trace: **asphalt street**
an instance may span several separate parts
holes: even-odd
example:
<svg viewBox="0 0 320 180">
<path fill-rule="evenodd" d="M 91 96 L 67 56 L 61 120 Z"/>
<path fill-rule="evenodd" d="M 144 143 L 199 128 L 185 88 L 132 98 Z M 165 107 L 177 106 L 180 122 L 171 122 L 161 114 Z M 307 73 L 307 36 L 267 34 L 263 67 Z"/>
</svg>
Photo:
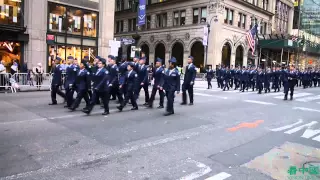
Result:
<svg viewBox="0 0 320 180">
<path fill-rule="evenodd" d="M 316 167 L 320 167 L 320 127 L 319 123 L 320 111 L 320 87 L 307 89 L 297 88 L 293 101 L 283 101 L 283 92 L 258 95 L 257 92 L 222 91 L 213 84 L 214 88 L 207 90 L 205 82 L 195 82 L 195 101 L 194 106 L 180 106 L 181 95 L 176 95 L 175 106 L 175 115 L 167 117 L 163 116 L 164 109 L 147 109 L 141 106 L 139 110 L 132 112 L 129 106 L 121 113 L 116 110 L 114 101 L 110 103 L 111 114 L 107 116 L 101 116 L 103 110 L 96 106 L 92 115 L 88 116 L 79 111 L 71 112 L 63 108 L 62 99 L 57 100 L 61 103 L 56 106 L 48 106 L 50 99 L 50 92 L 28 92 L 13 94 L 0 94 L 0 180 L 10 179 L 33 180 L 71 180 L 177 180 L 234 180 L 305 179 L 320 179 L 320 174 L 303 171 L 312 164 Z M 288 171 L 290 167 L 296 167 L 297 171 L 293 174 Z M 139 104 L 144 104 L 144 97 L 142 92 Z"/>
</svg>

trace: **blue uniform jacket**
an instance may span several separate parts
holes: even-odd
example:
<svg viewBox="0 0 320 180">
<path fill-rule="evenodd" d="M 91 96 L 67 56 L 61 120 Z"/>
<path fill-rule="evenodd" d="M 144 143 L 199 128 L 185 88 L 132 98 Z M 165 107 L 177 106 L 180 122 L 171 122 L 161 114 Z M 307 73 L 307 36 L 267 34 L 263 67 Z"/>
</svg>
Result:
<svg viewBox="0 0 320 180">
<path fill-rule="evenodd" d="M 249 72 L 247 70 L 243 70 L 241 71 L 240 80 L 243 81 L 249 81 Z"/>
<path fill-rule="evenodd" d="M 164 68 L 162 67 L 158 67 L 160 68 L 155 69 L 153 73 L 154 82 L 154 86 L 152 87 L 157 88 L 158 86 L 163 87 L 164 81 Z"/>
<path fill-rule="evenodd" d="M 256 77 L 256 82 L 259 83 L 263 83 L 264 81 L 264 73 L 262 72 L 257 72 Z"/>
<path fill-rule="evenodd" d="M 127 91 L 131 91 L 135 92 L 136 91 L 138 87 L 138 83 L 139 79 L 138 78 L 138 74 L 133 70 L 131 71 L 127 71 L 125 77 L 125 79 L 122 85 L 124 85 L 125 83 L 127 90 Z"/>
<path fill-rule="evenodd" d="M 265 72 L 264 77 L 264 83 L 270 83 L 272 74 L 271 72 Z"/>
<path fill-rule="evenodd" d="M 175 69 L 171 70 L 170 71 L 169 69 L 164 72 L 164 83 L 163 87 L 165 91 L 180 91 L 180 75 L 179 71 Z"/>
<path fill-rule="evenodd" d="M 117 86 L 119 84 L 118 81 L 118 74 L 119 70 L 116 64 L 109 67 L 110 85 L 111 83 L 112 85 L 113 86 Z"/>
<path fill-rule="evenodd" d="M 90 72 L 87 71 L 89 70 L 84 69 L 79 71 L 75 81 L 74 84 L 75 88 L 76 86 L 77 91 L 89 90 L 91 87 L 91 83 L 90 76 L 91 76 Z"/>
<path fill-rule="evenodd" d="M 124 84 L 125 78 L 125 77 L 127 70 L 128 62 L 123 62 L 119 67 L 119 74 L 120 72 L 119 79 L 119 84 Z"/>
<path fill-rule="evenodd" d="M 76 79 L 77 75 L 79 71 L 79 67 L 75 65 L 71 65 L 67 67 L 66 70 L 66 75 L 65 86 L 66 88 L 69 87 L 70 83 L 71 84 L 73 85 Z"/>
<path fill-rule="evenodd" d="M 62 73 L 63 69 L 60 65 L 56 65 L 56 66 L 53 71 L 52 81 L 51 84 L 56 86 L 59 85 L 59 87 L 62 83 Z"/>
<path fill-rule="evenodd" d="M 194 83 L 196 76 L 197 71 L 195 66 L 192 63 L 189 68 L 189 65 L 186 66 L 186 69 L 184 77 L 184 83 L 190 84 L 192 82 Z"/>
<path fill-rule="evenodd" d="M 150 68 L 146 65 L 142 65 L 142 66 L 138 68 L 140 70 L 136 73 L 138 73 L 139 84 L 140 83 L 148 84 L 148 75 L 149 69 L 147 68 Z"/>
<path fill-rule="evenodd" d="M 297 73 L 297 72 L 292 71 L 288 73 L 288 79 L 289 81 L 296 80 L 298 78 Z"/>
<path fill-rule="evenodd" d="M 214 74 L 214 72 L 211 68 L 210 70 L 207 70 L 206 73 L 206 78 L 208 79 L 212 79 Z"/>
<path fill-rule="evenodd" d="M 93 83 L 92 88 L 100 92 L 104 92 L 108 90 L 109 85 L 110 81 L 109 72 L 107 69 L 103 68 L 102 67 L 99 71 L 99 68 L 95 74 L 94 73 L 92 79 Z"/>
</svg>

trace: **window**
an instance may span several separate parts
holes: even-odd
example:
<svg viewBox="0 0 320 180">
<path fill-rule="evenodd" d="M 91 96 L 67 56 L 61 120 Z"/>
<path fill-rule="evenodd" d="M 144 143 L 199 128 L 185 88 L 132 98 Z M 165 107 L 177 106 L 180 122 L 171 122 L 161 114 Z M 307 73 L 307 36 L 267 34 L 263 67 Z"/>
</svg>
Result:
<svg viewBox="0 0 320 180">
<path fill-rule="evenodd" d="M 69 9 L 68 7 L 67 12 L 67 32 L 68 34 L 81 35 L 82 26 L 81 19 L 83 16 L 83 11 L 78 9 L 71 8 Z"/>
<path fill-rule="evenodd" d="M 121 11 L 121 5 L 120 0 L 117 0 L 116 3 L 116 11 Z"/>
<path fill-rule="evenodd" d="M 258 33 L 263 34 L 264 34 L 264 30 L 265 26 L 264 28 L 264 23 L 260 22 L 260 32 Z"/>
<path fill-rule="evenodd" d="M 134 0 L 133 2 L 133 0 L 128 0 L 128 9 L 131 9 L 133 5 Z"/>
<path fill-rule="evenodd" d="M 262 0 L 262 7 L 264 10 L 268 10 L 268 0 Z"/>
<path fill-rule="evenodd" d="M 238 16 L 239 16 L 238 21 L 238 27 L 241 28 L 245 29 L 246 21 L 246 15 L 242 14 L 244 13 L 239 13 Z"/>
<path fill-rule="evenodd" d="M 264 22 L 264 32 L 262 33 L 267 34 L 267 29 L 268 27 L 267 22 Z"/>
<path fill-rule="evenodd" d="M 136 31 L 136 25 L 137 27 L 136 22 L 136 18 L 132 19 L 129 19 L 128 22 L 128 29 L 129 33 L 131 31 Z"/>
<path fill-rule="evenodd" d="M 151 16 L 147 16 L 146 19 L 146 24 L 141 27 L 141 30 L 147 30 L 151 28 Z"/>
<path fill-rule="evenodd" d="M 193 24 L 198 24 L 199 22 L 199 9 L 193 9 Z"/>
<path fill-rule="evenodd" d="M 179 25 L 179 12 L 174 12 L 174 20 L 173 25 L 175 26 Z"/>
<path fill-rule="evenodd" d="M 93 61 L 97 55 L 97 48 L 93 47 L 83 47 L 82 50 L 82 59 L 86 56 L 88 56 L 90 61 L 90 62 L 94 62 Z"/>
<path fill-rule="evenodd" d="M 116 33 L 120 33 L 123 32 L 123 20 L 119 20 L 121 21 L 116 21 Z"/>
<path fill-rule="evenodd" d="M 250 29 L 252 29 L 257 22 L 257 19 L 253 17 L 251 17 Z"/>
<path fill-rule="evenodd" d="M 21 16 L 22 18 L 21 7 L 22 3 L 21 1 L 5 0 L 1 0 L 0 3 L 0 11 L 1 9 L 0 18 L 0 24 L 6 24 L 23 26 L 21 23 Z"/>
<path fill-rule="evenodd" d="M 121 9 L 119 10 L 124 10 L 124 0 L 120 0 L 121 2 Z"/>
<path fill-rule="evenodd" d="M 168 26 L 167 25 L 167 13 L 163 13 L 165 14 L 160 14 L 156 15 L 156 28 L 160 28 Z"/>
<path fill-rule="evenodd" d="M 181 26 L 185 25 L 186 15 L 186 11 L 181 11 L 180 14 L 180 24 Z"/>
<path fill-rule="evenodd" d="M 207 14 L 207 9 L 208 8 L 205 7 L 201 8 L 201 18 L 200 22 L 206 22 Z"/>
<path fill-rule="evenodd" d="M 57 4 L 49 3 L 49 23 L 48 21 L 49 25 L 48 29 L 49 31 L 58 32 L 65 32 L 66 30 L 65 22 L 66 20 L 66 7 L 62 6 Z"/>
<path fill-rule="evenodd" d="M 233 23 L 233 13 L 234 11 L 230 9 L 226 8 L 225 9 L 225 17 L 224 22 L 225 24 L 229 24 L 232 25 Z"/>
<path fill-rule="evenodd" d="M 97 25 L 98 21 L 97 17 L 97 13 L 93 12 L 85 12 L 83 16 L 83 36 L 96 37 L 97 35 Z"/>
</svg>

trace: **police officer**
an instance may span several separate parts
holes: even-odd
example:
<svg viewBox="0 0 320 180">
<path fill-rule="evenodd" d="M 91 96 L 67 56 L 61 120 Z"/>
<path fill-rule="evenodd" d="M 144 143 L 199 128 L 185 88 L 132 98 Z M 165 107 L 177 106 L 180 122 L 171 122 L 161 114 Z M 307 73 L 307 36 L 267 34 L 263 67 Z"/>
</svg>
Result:
<svg viewBox="0 0 320 180">
<path fill-rule="evenodd" d="M 108 93 L 110 91 L 109 96 L 111 95 L 110 93 L 113 93 L 118 99 L 120 104 L 123 104 L 123 97 L 119 89 L 119 82 L 118 75 L 119 71 L 118 67 L 116 63 L 116 60 L 114 56 L 109 56 L 109 71 L 110 81 Z M 110 97 L 108 97 L 109 98 L 110 100 Z"/>
<path fill-rule="evenodd" d="M 174 114 L 174 109 L 173 105 L 175 96 L 175 92 L 180 93 L 180 74 L 176 68 L 175 69 L 177 61 L 176 58 L 172 57 L 169 61 L 169 67 L 164 74 L 164 84 L 163 86 L 166 93 L 167 101 L 166 113 L 163 115 L 168 116 Z"/>
<path fill-rule="evenodd" d="M 163 60 L 159 58 L 157 58 L 156 67 L 157 68 L 153 71 L 152 76 L 154 80 L 153 88 L 152 91 L 151 96 L 148 103 L 148 107 L 151 108 L 153 107 L 153 102 L 155 98 L 156 92 L 159 91 L 160 101 L 159 107 L 157 108 L 164 108 L 163 104 L 164 100 L 163 84 L 164 82 L 164 69 L 162 66 L 162 62 Z"/>
<path fill-rule="evenodd" d="M 72 86 L 74 85 L 79 69 L 78 64 L 77 66 L 75 61 L 74 63 L 74 59 L 72 56 L 68 56 L 67 58 L 68 60 L 68 64 L 69 64 L 66 69 L 65 86 L 66 98 L 67 106 L 66 104 L 65 108 L 70 108 L 74 100 L 73 95 L 74 95 L 75 87 Z"/>
<path fill-rule="evenodd" d="M 120 110 L 118 111 L 122 111 L 123 109 L 129 101 L 130 100 L 133 107 L 131 110 L 138 110 L 138 106 L 136 102 L 136 98 L 134 92 L 136 92 L 139 87 L 138 85 L 139 82 L 138 75 L 133 69 L 135 68 L 135 64 L 133 63 L 128 63 L 127 68 L 127 70 L 124 81 L 120 81 L 122 82 L 119 87 L 121 89 L 125 87 L 126 88 L 125 93 L 126 91 L 125 99 L 124 103 L 116 108 Z"/>
<path fill-rule="evenodd" d="M 61 58 L 57 57 L 55 61 L 55 66 L 53 68 L 53 73 L 51 85 L 51 97 L 52 103 L 48 104 L 51 105 L 57 105 L 56 94 L 60 95 L 65 101 L 66 96 L 60 89 L 61 84 L 62 86 L 62 73 L 63 69 L 60 65 Z"/>
<path fill-rule="evenodd" d="M 239 68 L 239 66 L 237 66 L 235 70 L 234 80 L 235 88 L 234 90 L 237 90 L 240 86 L 240 81 L 241 83 L 240 79 L 241 71 Z"/>
<path fill-rule="evenodd" d="M 284 100 L 287 100 L 288 92 L 290 89 L 290 100 L 293 100 L 294 88 L 296 82 L 297 76 L 296 72 L 295 71 L 294 67 L 291 67 L 291 69 L 287 76 L 288 78 L 288 83 L 287 87 L 283 87 L 285 88 L 285 95 Z"/>
<path fill-rule="evenodd" d="M 90 72 L 87 70 L 88 66 L 86 61 L 84 60 L 82 60 L 80 66 L 80 71 L 79 71 L 74 83 L 73 88 L 75 88 L 77 92 L 77 96 L 75 100 L 69 109 L 72 111 L 74 111 L 79 105 L 83 97 L 86 103 L 86 107 L 82 110 L 86 110 L 88 107 L 90 103 L 90 100 L 88 94 L 89 89 L 90 91 L 91 85 L 91 80 L 90 76 L 91 76 Z"/>
<path fill-rule="evenodd" d="M 211 82 L 214 75 L 214 71 L 212 70 L 212 66 L 208 66 L 208 69 L 206 71 L 206 77 L 208 85 L 208 88 L 206 89 L 210 89 L 211 88 L 212 90 L 212 86 Z"/>
<path fill-rule="evenodd" d="M 134 70 L 137 74 L 138 73 L 140 64 L 139 63 L 139 59 L 141 59 L 137 56 L 136 55 L 133 59 Z"/>
<path fill-rule="evenodd" d="M 216 67 L 216 75 L 218 88 L 222 87 L 221 78 L 220 76 L 221 68 L 218 64 Z"/>
<path fill-rule="evenodd" d="M 227 87 L 229 91 L 229 83 L 232 75 L 231 74 L 231 70 L 230 72 L 229 67 L 225 67 L 227 68 L 225 69 L 223 75 L 224 73 L 224 78 L 223 76 L 224 82 L 224 86 L 223 91 L 227 90 L 226 89 Z"/>
<path fill-rule="evenodd" d="M 83 110 L 84 113 L 89 114 L 90 114 L 93 108 L 96 103 L 96 99 L 97 99 L 100 97 L 103 103 L 104 107 L 104 113 L 101 115 L 108 115 L 109 113 L 109 101 L 108 96 L 109 98 L 108 91 L 110 81 L 109 72 L 105 67 L 106 65 L 106 60 L 103 58 L 102 57 L 98 63 L 98 69 L 97 71 L 93 76 L 92 82 L 93 80 L 93 87 L 92 85 L 93 91 L 93 96 L 87 109 Z"/>
<path fill-rule="evenodd" d="M 279 84 L 280 82 L 280 72 L 278 66 L 277 69 L 274 69 L 272 74 L 273 78 L 272 87 L 273 85 L 274 92 L 279 92 L 280 90 Z"/>
<path fill-rule="evenodd" d="M 248 90 L 248 81 L 249 77 L 248 72 L 245 67 L 246 66 L 243 66 L 240 76 L 241 85 L 240 90 L 240 91 L 244 92 L 245 89 Z"/>
<path fill-rule="evenodd" d="M 269 67 L 266 72 L 264 74 L 264 85 L 265 93 L 270 92 L 270 85 L 272 74 L 271 70 Z"/>
<path fill-rule="evenodd" d="M 138 73 L 137 71 L 140 86 L 137 90 L 136 97 L 137 100 L 138 98 L 142 87 L 145 93 L 145 102 L 144 106 L 147 106 L 149 101 L 149 94 L 148 90 L 149 80 L 149 68 L 146 64 L 145 66 L 146 60 L 146 58 L 144 57 L 142 57 L 139 62 L 140 66 L 139 67 Z"/>
<path fill-rule="evenodd" d="M 126 88 L 124 82 L 126 77 L 127 67 L 129 62 L 127 60 L 127 56 L 122 56 L 122 60 L 120 65 L 119 68 L 119 85 L 123 84 L 122 88 L 119 88 L 119 90 L 122 96 L 125 97 L 126 93 Z"/>
<path fill-rule="evenodd" d="M 233 65 L 231 65 L 230 71 L 231 75 L 229 83 L 230 87 L 233 88 L 234 81 L 235 75 L 235 70 Z"/>
<path fill-rule="evenodd" d="M 193 63 L 194 58 L 191 56 L 189 56 L 187 62 L 188 60 L 188 64 L 186 67 L 183 83 L 182 88 L 182 101 L 181 105 L 186 105 L 187 103 L 187 96 L 186 91 L 188 91 L 190 103 L 189 105 L 193 105 L 194 101 L 193 94 L 193 90 L 194 82 L 196 77 L 196 73 L 197 73 L 196 67 Z M 173 63 L 175 67 L 175 64 L 176 62 Z"/>
<path fill-rule="evenodd" d="M 258 71 L 256 75 L 256 85 L 258 90 L 258 94 L 261 94 L 263 89 L 264 75 L 261 68 L 259 66 Z"/>
</svg>

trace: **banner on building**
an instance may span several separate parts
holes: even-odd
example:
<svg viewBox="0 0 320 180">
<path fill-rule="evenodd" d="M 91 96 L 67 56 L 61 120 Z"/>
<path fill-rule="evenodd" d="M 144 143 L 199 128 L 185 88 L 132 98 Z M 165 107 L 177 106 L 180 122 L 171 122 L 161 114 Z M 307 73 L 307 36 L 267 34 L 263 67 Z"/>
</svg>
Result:
<svg viewBox="0 0 320 180">
<path fill-rule="evenodd" d="M 141 26 L 146 24 L 146 16 L 145 18 L 146 14 L 146 0 L 139 0 L 139 4 L 138 17 L 138 26 Z"/>
<path fill-rule="evenodd" d="M 208 44 L 208 34 L 209 30 L 207 26 L 205 26 L 204 29 L 203 43 L 204 46 L 207 46 Z"/>
</svg>

